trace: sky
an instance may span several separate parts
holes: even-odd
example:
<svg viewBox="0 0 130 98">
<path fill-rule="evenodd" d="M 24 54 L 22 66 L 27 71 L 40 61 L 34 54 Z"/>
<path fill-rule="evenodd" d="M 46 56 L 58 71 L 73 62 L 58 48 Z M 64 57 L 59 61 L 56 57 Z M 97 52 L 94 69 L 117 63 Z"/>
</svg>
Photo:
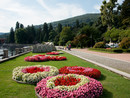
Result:
<svg viewBox="0 0 130 98">
<path fill-rule="evenodd" d="M 15 28 L 15 25 L 17 21 L 20 23 L 22 23 L 25 27 L 28 25 L 37 25 L 42 24 L 45 22 L 49 23 L 50 22 L 66 19 L 72 17 L 89 13 L 100 13 L 100 6 L 102 5 L 102 1 L 104 0 L 1 0 L 0 3 L 0 32 L 5 32 L 3 33 L 9 32 L 11 27 Z M 117 1 L 121 4 L 124 0 L 119 0 Z M 110 0 L 106 0 L 108 1 Z"/>
</svg>

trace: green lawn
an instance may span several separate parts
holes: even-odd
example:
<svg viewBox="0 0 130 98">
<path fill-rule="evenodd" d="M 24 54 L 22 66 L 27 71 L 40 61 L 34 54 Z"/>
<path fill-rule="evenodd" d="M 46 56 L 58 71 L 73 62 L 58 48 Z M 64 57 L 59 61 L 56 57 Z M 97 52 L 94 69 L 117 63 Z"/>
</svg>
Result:
<svg viewBox="0 0 130 98">
<path fill-rule="evenodd" d="M 104 88 L 103 95 L 102 94 L 101 98 L 130 98 L 130 80 L 128 80 L 114 73 L 100 67 L 96 66 L 93 64 L 85 61 L 76 57 L 66 53 L 60 55 L 62 56 L 66 56 L 68 60 L 66 61 L 55 61 L 37 62 L 28 62 L 24 61 L 24 58 L 27 56 L 34 55 L 34 53 L 29 53 L 24 55 L 8 61 L 4 62 L 0 64 L 0 98 L 36 98 L 34 89 L 35 85 L 23 84 L 16 83 L 16 82 L 12 80 L 12 72 L 15 67 L 20 66 L 35 65 L 39 64 L 46 65 L 50 65 L 54 66 L 58 68 L 60 68 L 64 66 L 74 66 L 76 65 L 86 67 L 90 67 L 95 68 L 100 70 L 102 74 L 101 78 L 99 80 L 102 84 Z"/>
</svg>

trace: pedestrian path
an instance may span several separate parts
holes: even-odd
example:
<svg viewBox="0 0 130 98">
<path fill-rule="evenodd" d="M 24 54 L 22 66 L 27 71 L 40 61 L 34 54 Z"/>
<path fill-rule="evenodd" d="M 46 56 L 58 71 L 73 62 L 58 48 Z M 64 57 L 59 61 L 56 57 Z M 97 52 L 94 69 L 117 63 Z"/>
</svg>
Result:
<svg viewBox="0 0 130 98">
<path fill-rule="evenodd" d="M 115 59 L 102 56 L 96 54 L 88 53 L 76 50 L 71 50 L 73 51 L 64 51 L 66 52 L 76 56 L 80 58 L 95 64 L 97 65 L 105 68 L 121 75 L 130 79 L 130 62 L 124 61 L 119 60 Z"/>
</svg>

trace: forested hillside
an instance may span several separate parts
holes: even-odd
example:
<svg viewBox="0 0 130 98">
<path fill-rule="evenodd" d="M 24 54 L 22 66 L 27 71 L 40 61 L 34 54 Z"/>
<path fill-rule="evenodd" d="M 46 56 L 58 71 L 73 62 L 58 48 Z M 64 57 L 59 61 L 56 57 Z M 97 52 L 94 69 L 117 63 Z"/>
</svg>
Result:
<svg viewBox="0 0 130 98">
<path fill-rule="evenodd" d="M 51 23 L 53 27 L 57 27 L 59 23 L 63 26 L 72 26 L 76 25 L 76 20 L 78 20 L 81 25 L 81 23 L 90 24 L 94 22 L 100 17 L 100 13 L 94 13 L 92 14 L 86 14 L 74 17 L 62 20 L 58 21 L 52 22 Z M 38 25 L 34 27 L 39 27 L 39 25 Z M 40 26 L 42 26 L 41 24 Z"/>
</svg>

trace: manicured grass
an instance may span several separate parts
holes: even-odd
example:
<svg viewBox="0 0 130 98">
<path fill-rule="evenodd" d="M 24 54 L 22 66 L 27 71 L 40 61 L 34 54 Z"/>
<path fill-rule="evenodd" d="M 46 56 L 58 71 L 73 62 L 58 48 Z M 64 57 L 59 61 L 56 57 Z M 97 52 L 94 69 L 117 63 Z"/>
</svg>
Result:
<svg viewBox="0 0 130 98">
<path fill-rule="evenodd" d="M 28 62 L 24 61 L 24 58 L 27 56 L 34 55 L 34 53 L 29 53 L 24 55 L 8 61 L 4 62 L 0 64 L 0 98 L 37 98 L 35 95 L 35 91 L 34 89 L 35 85 L 23 84 L 16 83 L 16 82 L 12 80 L 12 72 L 15 67 L 19 66 L 36 65 L 40 64 L 45 65 L 50 65 L 54 66 L 58 68 L 60 68 L 64 66 L 74 66 L 76 65 L 86 67 L 90 67 L 98 69 L 101 71 L 102 75 L 100 79 L 98 79 L 102 84 L 104 88 L 103 95 L 102 94 L 101 98 L 130 98 L 130 80 L 128 80 L 114 73 L 90 63 L 76 57 L 66 53 L 62 54 L 59 55 L 64 56 L 66 56 L 68 60 L 66 61 L 55 61 L 37 62 Z"/>
</svg>

